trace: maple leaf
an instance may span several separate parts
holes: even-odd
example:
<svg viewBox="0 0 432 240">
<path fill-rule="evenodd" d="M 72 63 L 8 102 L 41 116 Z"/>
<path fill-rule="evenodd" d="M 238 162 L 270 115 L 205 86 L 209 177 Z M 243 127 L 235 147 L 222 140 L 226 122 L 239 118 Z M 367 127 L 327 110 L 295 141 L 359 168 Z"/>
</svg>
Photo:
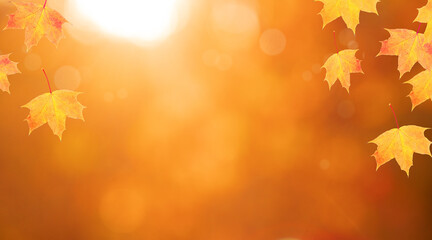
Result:
<svg viewBox="0 0 432 240">
<path fill-rule="evenodd" d="M 399 126 L 395 112 L 391 104 L 389 105 L 393 113 L 397 128 L 392 129 L 385 132 L 369 143 L 377 144 L 377 149 L 372 156 L 374 156 L 377 162 L 377 169 L 384 164 L 394 158 L 397 162 L 402 170 L 406 172 L 409 177 L 409 170 L 413 164 L 413 156 L 414 152 L 431 156 L 430 147 L 431 142 L 425 137 L 424 132 L 430 128 L 427 128 L 411 125 L 399 127 Z"/>
<path fill-rule="evenodd" d="M 28 108 L 31 111 L 26 119 L 29 127 L 29 135 L 34 130 L 46 123 L 47 123 L 55 135 L 62 139 L 62 134 L 65 129 L 65 125 L 66 117 L 84 120 L 82 111 L 85 107 L 77 101 L 77 96 L 81 93 L 69 90 L 58 90 L 51 93 L 43 94 L 35 98 L 22 107 Z"/>
<path fill-rule="evenodd" d="M 357 50 L 347 49 L 334 54 L 329 57 L 323 66 L 326 70 L 326 74 L 325 81 L 327 81 L 330 89 L 334 83 L 339 80 L 342 86 L 349 92 L 350 82 L 350 73 L 363 73 L 361 66 L 361 61 L 355 57 Z"/>
<path fill-rule="evenodd" d="M 424 33 L 425 39 L 426 42 L 430 42 L 432 39 L 432 3 L 431 1 L 427 1 L 429 2 L 424 6 L 423 7 L 418 9 L 418 14 L 415 20 L 414 21 L 416 22 L 427 23 L 427 25 Z"/>
<path fill-rule="evenodd" d="M 323 22 L 323 28 L 329 23 L 333 21 L 339 17 L 342 17 L 348 28 L 352 29 L 354 33 L 357 25 L 359 24 L 359 16 L 361 11 L 378 14 L 376 6 L 379 0 L 315 0 L 324 3 L 323 8 L 319 14 L 322 16 Z"/>
<path fill-rule="evenodd" d="M 10 93 L 9 88 L 10 84 L 7 77 L 9 75 L 20 73 L 20 72 L 17 66 L 18 63 L 14 62 L 9 59 L 10 54 L 6 54 L 8 55 L 0 55 L 0 90 Z"/>
<path fill-rule="evenodd" d="M 25 44 L 27 48 L 27 52 L 32 47 L 38 44 L 38 43 L 43 36 L 46 36 L 48 40 L 57 46 L 61 38 L 65 37 L 63 36 L 62 26 L 67 20 L 63 16 L 56 11 L 46 7 L 46 0 L 44 5 L 32 3 L 13 3 L 17 9 L 15 13 L 8 15 L 9 19 L 5 29 L 25 29 Z"/>
<path fill-rule="evenodd" d="M 430 70 L 426 70 L 414 76 L 411 80 L 405 82 L 410 84 L 414 87 L 408 96 L 410 97 L 412 104 L 412 110 L 417 106 L 422 103 L 429 99 L 432 99 L 432 71 Z"/>
<path fill-rule="evenodd" d="M 424 133 L 428 128 L 421 127 L 413 125 L 408 125 L 386 131 L 375 139 L 370 142 L 377 145 L 377 149 L 373 155 L 377 162 L 377 169 L 392 159 L 395 158 L 401 169 L 409 175 L 409 170 L 413 163 L 413 156 L 414 152 L 431 156 L 431 153 L 429 148 L 431 143 L 424 135 Z"/>
<path fill-rule="evenodd" d="M 378 56 L 385 55 L 398 55 L 398 70 L 400 74 L 400 77 L 411 69 L 416 62 L 419 62 L 423 68 L 428 69 L 432 68 L 432 63 L 431 46 L 425 44 L 425 38 L 423 34 L 411 30 L 405 29 L 386 29 L 390 34 L 389 39 L 381 42 L 382 44 L 381 49 Z"/>
</svg>

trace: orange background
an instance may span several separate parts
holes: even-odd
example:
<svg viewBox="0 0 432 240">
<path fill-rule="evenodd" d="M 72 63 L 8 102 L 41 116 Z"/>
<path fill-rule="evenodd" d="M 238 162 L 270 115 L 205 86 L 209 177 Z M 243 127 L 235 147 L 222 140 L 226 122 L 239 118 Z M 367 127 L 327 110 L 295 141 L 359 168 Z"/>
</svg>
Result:
<svg viewBox="0 0 432 240">
<path fill-rule="evenodd" d="M 423 70 L 419 64 L 399 80 L 397 69 L 397 57 L 387 56 L 375 57 L 379 50 L 381 41 L 389 37 L 384 28 L 405 28 L 416 30 L 419 23 L 413 23 L 418 8 L 425 5 L 426 1 L 382 0 L 378 5 L 379 16 L 362 12 L 355 37 L 340 18 L 322 29 L 322 20 L 318 14 L 323 3 L 300 0 L 258 1 L 224 0 L 191 1 L 190 16 L 184 28 L 157 45 L 141 46 L 124 39 L 97 32 L 92 33 L 90 43 L 83 43 L 69 33 L 74 26 L 67 26 L 66 36 L 57 49 L 44 38 L 30 53 L 25 53 L 23 30 L 0 31 L 0 50 L 3 54 L 12 53 L 11 60 L 18 61 L 22 74 L 10 76 L 11 95 L 0 93 L 0 239 L 204 239 L 208 240 L 251 239 L 305 240 L 318 239 L 432 239 L 430 224 L 432 220 L 432 162 L 430 157 L 415 154 L 409 179 L 393 159 L 377 171 L 375 160 L 370 156 L 376 147 L 368 142 L 396 125 L 387 103 L 393 103 L 400 125 L 414 124 L 431 128 L 432 104 L 429 100 L 412 111 L 408 95 L 412 86 L 402 83 Z M 40 67 L 45 68 L 51 81 L 55 81 L 55 73 L 64 66 L 71 66 L 79 72 L 80 102 L 88 107 L 84 112 L 85 122 L 69 119 L 61 143 L 46 125 L 27 136 L 28 128 L 24 120 L 29 110 L 20 107 L 48 89 Z M 325 71 L 320 69 L 327 57 L 335 52 L 332 30 L 336 31 L 339 48 L 357 47 L 365 75 L 353 74 L 350 95 L 337 83 L 330 91 L 324 79 Z M 246 35 L 229 32 L 214 27 L 212 16 L 215 6 L 228 2 L 245 5 L 256 13 L 259 27 Z M 266 29 L 279 29 L 285 35 L 286 47 L 281 54 L 273 56 L 266 55 L 260 46 L 260 38 Z M 8 14 L 16 9 L 5 1 L 0 4 L 0 26 L 5 26 Z M 432 139 L 432 131 L 427 131 L 426 136 Z"/>
</svg>

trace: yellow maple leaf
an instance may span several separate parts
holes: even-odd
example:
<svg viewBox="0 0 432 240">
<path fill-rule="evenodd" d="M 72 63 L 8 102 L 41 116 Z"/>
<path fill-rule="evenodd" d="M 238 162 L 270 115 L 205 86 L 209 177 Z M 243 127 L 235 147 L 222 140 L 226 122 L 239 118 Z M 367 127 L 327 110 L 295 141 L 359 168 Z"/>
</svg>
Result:
<svg viewBox="0 0 432 240">
<path fill-rule="evenodd" d="M 329 57 L 323 66 L 326 70 L 326 74 L 325 81 L 327 81 L 330 89 L 334 83 L 339 80 L 342 86 L 349 92 L 350 82 L 350 73 L 363 73 L 361 66 L 361 61 L 355 57 L 357 50 L 347 49 L 334 54 Z"/>
<path fill-rule="evenodd" d="M 62 90 L 52 91 L 47 75 L 44 69 L 42 69 L 46 79 L 49 88 L 49 92 L 38 96 L 22 107 L 28 108 L 30 111 L 26 119 L 29 127 L 29 135 L 34 130 L 47 123 L 55 135 L 62 139 L 62 134 L 65 129 L 66 118 L 80 119 L 84 121 L 83 112 L 84 106 L 79 102 L 77 98 L 80 92 L 68 90 Z"/>
<path fill-rule="evenodd" d="M 412 90 L 408 96 L 410 97 L 412 104 L 412 110 L 417 106 L 422 103 L 429 99 L 432 99 L 432 71 L 430 70 L 426 70 L 414 76 L 411 80 L 405 82 L 410 84 L 413 86 Z"/>
<path fill-rule="evenodd" d="M 431 46 L 425 42 L 425 38 L 423 34 L 411 30 L 405 29 L 386 29 L 390 34 L 389 39 L 381 42 L 382 44 L 381 49 L 378 56 L 385 55 L 398 55 L 398 70 L 400 74 L 400 77 L 407 72 L 411 70 L 411 69 L 417 61 L 426 69 L 432 68 L 432 63 Z"/>
<path fill-rule="evenodd" d="M 61 38 L 65 37 L 63 36 L 62 26 L 67 20 L 63 16 L 56 11 L 46 7 L 46 0 L 44 5 L 29 2 L 25 3 L 13 3 L 17 9 L 15 13 L 8 15 L 9 19 L 5 29 L 25 29 L 25 44 L 27 48 L 27 52 L 32 47 L 38 44 L 38 43 L 43 36 L 46 36 L 48 40 L 57 46 Z"/>
<path fill-rule="evenodd" d="M 427 128 L 411 125 L 399 127 L 399 125 L 395 113 L 391 105 L 389 105 L 393 112 L 395 119 L 397 128 L 392 129 L 385 132 L 370 142 L 377 145 L 377 149 L 372 156 L 375 157 L 377 164 L 377 170 L 381 166 L 394 158 L 397 162 L 402 170 L 406 172 L 409 177 L 409 170 L 413 164 L 413 156 L 414 152 L 431 156 L 430 147 L 431 142 L 425 137 L 424 132 L 430 128 Z"/>
<path fill-rule="evenodd" d="M 427 23 L 427 26 L 424 33 L 426 43 L 432 41 L 432 3 L 431 1 L 427 1 L 429 2 L 424 6 L 423 7 L 418 9 L 418 14 L 415 20 L 414 21 L 416 22 Z"/>
<path fill-rule="evenodd" d="M 51 93 L 43 94 L 35 98 L 22 107 L 28 108 L 31 111 L 26 119 L 29 127 L 29 135 L 34 130 L 46 123 L 47 123 L 55 135 L 62 139 L 62 134 L 65 129 L 65 125 L 66 117 L 84 120 L 82 111 L 85 107 L 77 101 L 77 96 L 81 93 L 69 90 L 58 90 Z"/>
<path fill-rule="evenodd" d="M 10 54 L 6 54 L 8 55 L 0 55 L 0 90 L 10 93 L 9 88 L 10 84 L 7 76 L 10 75 L 20 73 L 20 72 L 17 66 L 18 63 L 14 62 L 9 59 Z"/>
<path fill-rule="evenodd" d="M 348 28 L 352 29 L 354 33 L 357 25 L 359 24 L 359 16 L 361 11 L 378 14 L 376 6 L 379 0 L 315 0 L 324 3 L 323 8 L 319 14 L 322 16 L 323 22 L 323 28 L 329 23 L 333 21 L 339 17 L 342 17 Z"/>
</svg>

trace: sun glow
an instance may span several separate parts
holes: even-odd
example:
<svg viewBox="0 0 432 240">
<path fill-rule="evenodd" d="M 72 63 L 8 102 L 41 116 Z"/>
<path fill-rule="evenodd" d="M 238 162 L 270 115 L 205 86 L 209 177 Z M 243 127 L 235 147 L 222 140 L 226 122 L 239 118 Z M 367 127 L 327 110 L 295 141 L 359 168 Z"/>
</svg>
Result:
<svg viewBox="0 0 432 240">
<path fill-rule="evenodd" d="M 75 0 L 77 10 L 88 19 L 104 31 L 118 36 L 147 41 L 151 41 L 160 40 L 168 36 L 173 30 L 176 23 L 177 11 L 177 4 L 178 0 L 118 0 Z"/>
</svg>

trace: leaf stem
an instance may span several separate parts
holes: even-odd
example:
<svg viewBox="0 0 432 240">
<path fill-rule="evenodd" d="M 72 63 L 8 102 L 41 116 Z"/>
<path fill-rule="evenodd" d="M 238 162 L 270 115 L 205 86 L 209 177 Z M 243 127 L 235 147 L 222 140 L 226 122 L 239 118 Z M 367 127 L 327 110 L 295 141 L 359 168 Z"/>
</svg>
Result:
<svg viewBox="0 0 432 240">
<path fill-rule="evenodd" d="M 334 30 L 333 32 L 334 42 L 337 54 L 338 52 L 339 54 L 338 44 L 337 46 L 336 34 Z"/>
<path fill-rule="evenodd" d="M 42 70 L 45 76 L 49 89 L 49 90 L 52 95 L 52 91 L 49 80 L 48 79 L 47 75 L 44 69 L 42 67 Z"/>
<path fill-rule="evenodd" d="M 394 110 L 390 102 L 389 106 L 391 109 L 393 113 L 398 130 L 399 128 L 399 126 L 397 118 Z"/>
<path fill-rule="evenodd" d="M 45 9 L 47 1 L 48 0 L 45 0 L 43 7 L 43 9 Z"/>
</svg>

